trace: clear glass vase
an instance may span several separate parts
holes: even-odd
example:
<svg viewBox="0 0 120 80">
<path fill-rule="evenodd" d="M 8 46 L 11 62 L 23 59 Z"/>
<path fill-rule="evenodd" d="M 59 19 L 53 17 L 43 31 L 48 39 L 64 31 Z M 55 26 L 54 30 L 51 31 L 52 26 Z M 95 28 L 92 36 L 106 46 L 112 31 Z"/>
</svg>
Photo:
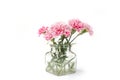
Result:
<svg viewBox="0 0 120 80">
<path fill-rule="evenodd" d="M 46 67 L 46 71 L 50 73 L 54 74 L 58 76 L 69 74 L 76 72 L 76 54 L 75 53 L 71 51 L 71 46 L 61 45 L 62 46 L 56 45 L 51 45 L 51 50 L 50 51 L 46 53 L 45 57 Z"/>
</svg>

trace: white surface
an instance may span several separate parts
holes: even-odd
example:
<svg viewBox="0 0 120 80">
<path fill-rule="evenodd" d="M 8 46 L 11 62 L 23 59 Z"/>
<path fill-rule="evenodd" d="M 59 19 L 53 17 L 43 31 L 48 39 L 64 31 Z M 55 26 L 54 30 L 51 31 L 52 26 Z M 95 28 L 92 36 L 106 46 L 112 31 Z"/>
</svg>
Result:
<svg viewBox="0 0 120 80">
<path fill-rule="evenodd" d="M 120 26 L 120 11 L 119 0 L 58 0 L 5 0 L 1 0 L 0 3 L 0 80 L 120 80 Z M 76 41 L 77 45 L 73 46 L 73 50 L 77 55 L 78 60 L 77 71 L 75 74 L 68 75 L 60 77 L 59 77 L 46 73 L 44 69 L 44 53 L 47 51 L 48 47 L 45 41 L 42 37 L 38 37 L 37 31 L 40 27 L 42 25 L 48 25 L 53 23 L 57 21 L 66 21 L 73 18 L 78 18 L 83 21 L 88 23 L 92 26 L 94 31 L 94 35 L 92 37 L 87 34 L 84 35 L 80 37 Z"/>
</svg>

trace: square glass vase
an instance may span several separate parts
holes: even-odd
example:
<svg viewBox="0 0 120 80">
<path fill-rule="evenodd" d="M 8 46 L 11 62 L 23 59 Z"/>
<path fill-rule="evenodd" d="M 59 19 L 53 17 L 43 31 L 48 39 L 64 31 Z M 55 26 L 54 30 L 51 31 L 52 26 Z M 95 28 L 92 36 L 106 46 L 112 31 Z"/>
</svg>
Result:
<svg viewBox="0 0 120 80">
<path fill-rule="evenodd" d="M 46 71 L 55 75 L 60 76 L 68 74 L 71 74 L 76 72 L 76 63 L 77 65 L 76 58 L 76 54 L 75 53 L 71 51 L 71 48 L 67 48 L 64 52 L 64 50 L 59 51 L 58 49 L 57 51 L 55 47 L 51 47 L 51 51 L 47 52 L 45 56 L 46 70 Z"/>
</svg>

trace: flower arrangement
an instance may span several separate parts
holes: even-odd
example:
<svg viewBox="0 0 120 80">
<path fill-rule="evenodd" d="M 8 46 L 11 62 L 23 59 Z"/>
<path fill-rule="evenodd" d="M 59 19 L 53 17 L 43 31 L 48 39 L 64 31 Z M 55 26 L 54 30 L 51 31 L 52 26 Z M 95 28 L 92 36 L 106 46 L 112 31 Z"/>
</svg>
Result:
<svg viewBox="0 0 120 80">
<path fill-rule="evenodd" d="M 51 42 L 50 47 L 51 45 L 51 50 L 45 54 L 47 55 L 45 56 L 49 55 L 49 60 L 46 61 L 47 64 L 46 71 L 57 75 L 62 75 L 75 72 L 76 62 L 74 61 L 76 61 L 75 57 L 76 59 L 76 54 L 71 51 L 71 46 L 74 40 L 79 36 L 87 32 L 91 35 L 93 34 L 92 28 L 88 24 L 83 22 L 78 19 L 72 19 L 70 20 L 69 20 L 67 24 L 63 22 L 58 22 L 52 25 L 50 26 L 52 27 L 47 27 L 43 26 L 39 29 L 38 33 L 40 34 L 38 35 L 44 35 L 44 37 L 46 40 Z M 73 38 L 73 35 L 77 35 L 75 36 Z M 70 55 L 71 53 L 71 57 Z"/>
</svg>

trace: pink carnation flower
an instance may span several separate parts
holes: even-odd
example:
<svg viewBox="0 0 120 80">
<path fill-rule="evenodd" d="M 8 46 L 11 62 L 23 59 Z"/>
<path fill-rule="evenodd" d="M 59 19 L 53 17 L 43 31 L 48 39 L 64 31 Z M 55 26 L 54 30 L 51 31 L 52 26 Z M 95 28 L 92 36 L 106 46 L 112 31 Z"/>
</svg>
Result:
<svg viewBox="0 0 120 80">
<path fill-rule="evenodd" d="M 44 36 L 46 40 L 51 40 L 53 37 L 52 32 L 51 32 L 47 30 Z"/>
<path fill-rule="evenodd" d="M 48 28 L 49 27 L 45 27 L 43 26 L 39 29 L 38 34 L 40 35 L 44 33 L 45 33 Z"/>
<path fill-rule="evenodd" d="M 71 30 L 70 29 L 66 29 L 64 32 L 65 37 L 69 37 L 71 34 Z"/>
<path fill-rule="evenodd" d="M 69 26 L 61 22 L 59 22 L 57 23 L 53 25 L 52 24 L 51 30 L 53 34 L 54 37 L 58 36 L 63 35 L 65 31 L 68 27 Z"/>
<path fill-rule="evenodd" d="M 84 28 L 88 31 L 90 35 L 93 35 L 93 31 L 91 27 L 89 27 L 91 26 L 85 23 L 83 23 Z"/>
<path fill-rule="evenodd" d="M 83 29 L 83 24 L 80 20 L 76 19 L 71 19 L 73 20 L 69 20 L 69 25 L 75 30 L 79 32 Z"/>
</svg>

